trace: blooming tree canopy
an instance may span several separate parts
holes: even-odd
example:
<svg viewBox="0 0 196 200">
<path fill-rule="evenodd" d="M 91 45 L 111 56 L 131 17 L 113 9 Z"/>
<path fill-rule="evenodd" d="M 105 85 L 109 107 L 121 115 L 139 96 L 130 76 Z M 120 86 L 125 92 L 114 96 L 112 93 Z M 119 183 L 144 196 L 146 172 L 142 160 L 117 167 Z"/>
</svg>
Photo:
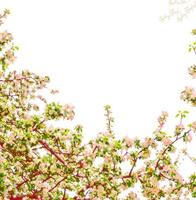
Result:
<svg viewBox="0 0 196 200">
<path fill-rule="evenodd" d="M 184 156 L 188 156 L 192 161 L 194 166 L 196 164 L 195 159 L 188 154 L 186 147 L 191 141 L 196 132 L 196 121 L 192 121 L 188 124 L 184 123 L 184 118 L 188 116 L 188 111 L 179 111 L 176 116 L 179 120 L 174 129 L 174 133 L 168 133 L 163 129 L 168 117 L 168 112 L 162 112 L 158 118 L 157 129 L 153 132 L 151 137 L 139 138 L 131 138 L 127 136 L 120 139 L 116 138 L 112 127 L 114 122 L 110 105 L 105 105 L 106 130 L 98 134 L 95 138 L 84 144 L 82 140 L 84 135 L 82 126 L 78 125 L 73 129 L 56 127 L 51 125 L 54 121 L 65 120 L 72 120 L 74 117 L 74 107 L 68 104 L 63 104 L 56 102 L 49 102 L 46 97 L 42 96 L 42 91 L 46 90 L 53 94 L 57 91 L 48 89 L 49 76 L 43 77 L 26 70 L 20 72 L 9 70 L 16 57 L 15 54 L 18 49 L 14 44 L 12 35 L 3 29 L 3 22 L 9 13 L 6 9 L 0 16 L 1 31 L 0 34 L 0 199 L 21 200 L 29 199 L 52 200 L 80 200 L 125 199 L 129 200 L 144 199 L 156 200 L 161 199 L 187 199 L 196 197 L 196 173 L 190 174 L 190 177 L 184 177 L 179 171 L 180 159 Z M 195 107 L 196 105 L 196 92 L 194 88 L 186 87 L 181 94 L 181 98 Z M 194 65 L 189 68 L 189 74 L 196 79 L 196 66 Z M 190 51 L 196 51 L 196 43 L 190 46 Z"/>
</svg>

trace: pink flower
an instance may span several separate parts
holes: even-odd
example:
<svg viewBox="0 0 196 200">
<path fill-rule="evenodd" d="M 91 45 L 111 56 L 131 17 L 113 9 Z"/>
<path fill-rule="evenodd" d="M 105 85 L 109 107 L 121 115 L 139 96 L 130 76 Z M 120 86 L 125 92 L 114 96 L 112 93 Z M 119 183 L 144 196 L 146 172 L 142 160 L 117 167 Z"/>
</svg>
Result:
<svg viewBox="0 0 196 200">
<path fill-rule="evenodd" d="M 127 135 L 124 139 L 127 146 L 130 147 L 133 145 L 133 141 L 134 140 L 130 139 Z"/>
<path fill-rule="evenodd" d="M 192 77 L 193 79 L 196 78 L 196 65 L 191 66 L 188 70 L 189 72 L 189 73 Z"/>
<path fill-rule="evenodd" d="M 191 142 L 192 140 L 192 136 L 193 135 L 189 134 L 187 136 L 187 142 Z"/>
<path fill-rule="evenodd" d="M 98 185 L 98 189 L 97 187 L 98 191 L 99 194 L 103 192 L 104 190 L 103 186 L 102 185 Z"/>
<path fill-rule="evenodd" d="M 176 171 L 176 175 L 175 178 L 181 183 L 183 183 L 183 179 L 181 175 L 177 172 Z"/>
<path fill-rule="evenodd" d="M 177 135 L 179 134 L 184 130 L 184 126 L 182 124 L 178 124 L 180 125 L 177 125 L 175 131 Z"/>
<path fill-rule="evenodd" d="M 196 122 L 195 120 L 192 124 L 193 133 L 194 132 L 196 132 Z"/>
<path fill-rule="evenodd" d="M 164 145 L 167 146 L 168 146 L 173 142 L 168 138 L 166 138 L 162 140 Z"/>
</svg>

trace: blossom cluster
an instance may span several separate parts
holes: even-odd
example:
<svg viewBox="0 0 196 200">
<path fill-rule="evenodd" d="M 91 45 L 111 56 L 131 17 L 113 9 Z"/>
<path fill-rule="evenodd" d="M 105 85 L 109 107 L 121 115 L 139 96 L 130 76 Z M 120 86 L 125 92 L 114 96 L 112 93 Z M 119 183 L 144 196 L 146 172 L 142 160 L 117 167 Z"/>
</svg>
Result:
<svg viewBox="0 0 196 200">
<path fill-rule="evenodd" d="M 195 10 L 196 6 L 196 1 L 194 0 L 168 0 L 168 13 L 167 13 L 159 18 L 161 19 L 159 20 L 163 21 L 168 20 L 173 18 L 178 21 L 182 21 L 183 20 Z"/>
<path fill-rule="evenodd" d="M 0 67 L 4 70 L 11 64 L 13 63 L 16 58 L 15 54 L 15 50 L 16 50 L 19 48 L 13 44 L 13 38 L 12 34 L 7 32 L 8 31 L 2 31 L 4 32 L 0 32 Z M 2 15 L 1 13 L 0 16 L 0 25 L 2 25 L 5 18 L 7 18 L 7 15 L 10 13 L 9 10 L 5 10 Z"/>
<path fill-rule="evenodd" d="M 181 99 L 187 102 L 193 104 L 191 105 L 196 106 L 196 90 L 194 88 L 190 87 L 186 87 L 185 90 L 184 89 L 181 93 Z"/>
<path fill-rule="evenodd" d="M 189 73 L 192 77 L 194 80 L 196 77 L 196 65 L 191 66 L 188 70 L 189 70 Z"/>
<path fill-rule="evenodd" d="M 192 87 L 185 87 L 185 88 L 181 93 L 181 99 L 188 103 L 189 103 L 193 106 L 196 106 L 196 89 Z M 189 75 L 194 79 L 196 78 L 196 65 L 193 65 L 188 68 Z M 196 42 L 195 42 L 191 45 L 189 45 L 189 51 L 191 51 L 193 49 L 196 54 Z M 192 31 L 193 35 L 196 35 L 195 29 Z"/>
</svg>

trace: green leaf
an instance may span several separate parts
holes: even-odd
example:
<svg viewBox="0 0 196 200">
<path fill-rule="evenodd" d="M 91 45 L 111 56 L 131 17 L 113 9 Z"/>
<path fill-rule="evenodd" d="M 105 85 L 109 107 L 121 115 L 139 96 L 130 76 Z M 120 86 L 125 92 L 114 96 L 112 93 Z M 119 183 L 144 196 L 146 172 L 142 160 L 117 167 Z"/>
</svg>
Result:
<svg viewBox="0 0 196 200">
<path fill-rule="evenodd" d="M 27 183 L 28 189 L 31 191 L 35 189 L 35 185 L 31 183 Z"/>
<path fill-rule="evenodd" d="M 192 193 L 192 197 L 195 198 L 196 198 L 196 191 Z"/>
<path fill-rule="evenodd" d="M 121 149 L 122 145 L 121 146 L 121 141 L 119 139 L 117 142 L 116 140 L 114 146 L 116 150 L 117 148 L 118 150 Z"/>
<path fill-rule="evenodd" d="M 126 183 L 128 187 L 131 187 L 132 186 L 132 182 L 129 180 L 127 180 Z"/>
</svg>

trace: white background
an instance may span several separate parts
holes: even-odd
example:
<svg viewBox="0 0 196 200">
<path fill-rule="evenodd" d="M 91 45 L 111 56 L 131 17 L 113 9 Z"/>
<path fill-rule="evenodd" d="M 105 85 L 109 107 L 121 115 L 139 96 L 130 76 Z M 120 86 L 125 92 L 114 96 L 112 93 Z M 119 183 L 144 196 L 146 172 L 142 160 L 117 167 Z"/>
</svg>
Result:
<svg viewBox="0 0 196 200">
<path fill-rule="evenodd" d="M 72 103 L 76 109 L 76 115 L 73 124 L 83 124 L 85 132 L 85 140 L 104 130 L 104 112 L 103 107 L 106 103 L 111 105 L 115 119 L 115 125 L 114 129 L 117 135 L 142 136 L 150 135 L 156 127 L 156 120 L 162 110 L 168 111 L 170 115 L 168 130 L 173 130 L 175 125 L 174 116 L 179 109 L 188 109 L 191 113 L 191 118 L 196 114 L 193 108 L 182 102 L 179 98 L 180 93 L 186 85 L 196 84 L 188 77 L 187 68 L 194 63 L 195 55 L 187 53 L 187 45 L 195 39 L 190 33 L 195 26 L 196 15 L 192 14 L 182 22 L 170 21 L 161 23 L 159 17 L 167 12 L 167 1 L 161 0 L 141 1 L 125 0 L 121 1 L 111 0 L 68 0 L 0 0 L 0 8 L 9 8 L 12 13 L 6 26 L 13 34 L 20 50 L 15 68 L 20 69 L 29 69 L 40 74 L 50 76 L 54 87 L 60 90 L 57 99 L 64 103 Z"/>
<path fill-rule="evenodd" d="M 94 137 L 99 132 L 105 130 L 104 105 L 111 104 L 115 121 L 114 129 L 118 138 L 124 135 L 144 137 L 152 134 L 157 125 L 157 118 L 162 111 L 168 111 L 170 115 L 166 128 L 171 134 L 177 122 L 175 115 L 178 110 L 187 110 L 191 111 L 188 122 L 195 120 L 196 110 L 179 99 L 180 93 L 186 85 L 196 85 L 187 72 L 187 68 L 195 62 L 195 56 L 187 52 L 188 44 L 195 39 L 190 33 L 192 29 L 196 27 L 195 21 L 196 17 L 196 12 L 191 14 L 180 23 L 173 20 L 161 23 L 159 18 L 168 12 L 167 0 L 153 0 L 149 1 L 143 0 L 76 0 L 0 0 L 0 8 L 9 8 L 12 13 L 6 26 L 13 34 L 16 42 L 20 48 L 17 62 L 13 68 L 20 70 L 27 69 L 42 75 L 50 75 L 53 87 L 60 90 L 60 94 L 55 99 L 61 102 L 74 104 L 76 111 L 74 122 L 64 122 L 62 126 L 73 126 L 81 123 L 84 127 L 84 141 Z M 187 177 L 194 172 L 195 166 L 186 158 L 179 171 Z M 188 151 L 194 156 L 195 139 Z"/>
</svg>

